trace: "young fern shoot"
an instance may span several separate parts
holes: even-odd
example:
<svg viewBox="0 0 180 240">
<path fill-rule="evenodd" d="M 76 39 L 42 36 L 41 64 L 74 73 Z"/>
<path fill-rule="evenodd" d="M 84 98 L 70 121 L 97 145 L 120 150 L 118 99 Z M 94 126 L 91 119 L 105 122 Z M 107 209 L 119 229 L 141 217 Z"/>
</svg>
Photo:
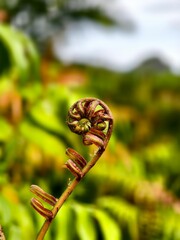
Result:
<svg viewBox="0 0 180 240">
<path fill-rule="evenodd" d="M 67 119 L 67 123 L 71 131 L 77 134 L 82 136 L 82 140 L 84 145 L 89 145 L 94 144 L 97 148 L 97 149 L 89 162 L 86 161 L 83 156 L 71 148 L 66 149 L 66 153 L 69 158 L 64 166 L 73 174 L 75 178 L 67 187 L 58 200 L 53 196 L 47 193 L 38 186 L 34 185 L 31 186 L 31 191 L 39 197 L 44 201 L 54 207 L 50 210 L 44 207 L 42 203 L 38 199 L 34 198 L 31 199 L 31 203 L 35 210 L 44 217 L 46 218 L 44 223 L 37 236 L 37 240 L 42 240 L 48 230 L 51 223 L 60 209 L 63 204 L 75 188 L 80 181 L 87 173 L 96 163 L 102 154 L 105 150 L 111 136 L 113 127 L 113 119 L 112 114 L 110 110 L 104 102 L 98 99 L 94 98 L 83 98 L 78 101 L 70 107 Z"/>
</svg>

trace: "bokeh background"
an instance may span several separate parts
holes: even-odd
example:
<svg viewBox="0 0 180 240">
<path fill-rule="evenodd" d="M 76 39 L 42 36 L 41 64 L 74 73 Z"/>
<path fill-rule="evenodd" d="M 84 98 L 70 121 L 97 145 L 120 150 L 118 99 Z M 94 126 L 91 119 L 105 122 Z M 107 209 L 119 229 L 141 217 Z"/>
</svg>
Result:
<svg viewBox="0 0 180 240">
<path fill-rule="evenodd" d="M 68 171 L 62 168 L 67 159 L 65 153 L 66 147 L 73 147 L 89 160 L 91 152 L 88 147 L 83 146 L 80 137 L 71 133 L 66 125 L 66 118 L 69 107 L 79 98 L 92 96 L 102 99 L 112 110 L 115 122 L 113 135 L 106 151 L 96 165 L 81 182 L 58 214 L 46 236 L 46 240 L 146 240 L 180 240 L 180 86 L 180 2 L 176 0 L 150 0 L 146 1 L 104 0 L 0 0 L 0 223 L 8 240 L 34 239 L 44 220 L 29 206 L 32 194 L 29 190 L 30 184 L 36 184 L 58 198 L 73 178 Z"/>
</svg>

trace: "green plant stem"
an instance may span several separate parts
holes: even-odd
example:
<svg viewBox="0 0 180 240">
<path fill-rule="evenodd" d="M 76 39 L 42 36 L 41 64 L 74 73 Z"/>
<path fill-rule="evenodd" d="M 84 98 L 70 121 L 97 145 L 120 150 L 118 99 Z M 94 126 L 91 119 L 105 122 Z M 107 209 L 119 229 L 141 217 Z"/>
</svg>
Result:
<svg viewBox="0 0 180 240">
<path fill-rule="evenodd" d="M 82 177 L 80 178 L 75 178 L 72 182 L 65 190 L 58 200 L 53 209 L 52 208 L 53 218 L 51 219 L 46 219 L 46 220 L 43 225 L 38 234 L 37 239 L 38 240 L 43 240 L 46 233 L 52 221 L 55 217 L 58 212 L 63 204 L 73 191 L 80 181 L 87 173 L 95 164 L 102 154 L 104 152 L 105 148 L 104 147 L 102 148 L 103 147 L 99 148 L 93 157 L 91 161 L 89 161 L 87 165 L 86 165 L 82 171 Z"/>
</svg>

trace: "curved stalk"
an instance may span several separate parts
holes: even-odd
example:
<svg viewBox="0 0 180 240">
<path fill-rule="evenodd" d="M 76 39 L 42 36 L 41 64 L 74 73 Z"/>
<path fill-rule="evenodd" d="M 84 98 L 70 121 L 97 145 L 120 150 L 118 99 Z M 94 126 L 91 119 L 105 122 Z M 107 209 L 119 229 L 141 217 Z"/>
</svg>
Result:
<svg viewBox="0 0 180 240">
<path fill-rule="evenodd" d="M 113 127 L 113 118 L 111 112 L 104 102 L 98 99 L 94 98 L 84 98 L 76 102 L 70 109 L 68 114 L 67 123 L 71 131 L 83 136 L 83 143 L 86 145 L 95 144 L 98 148 L 91 159 L 87 164 L 85 159 L 78 153 L 72 149 L 67 149 L 67 155 L 73 160 L 68 160 L 65 166 L 75 177 L 73 181 L 69 184 L 65 190 L 59 198 L 55 203 L 52 210 L 52 216 L 49 215 L 49 210 L 45 209 L 45 207 L 43 212 L 43 205 L 36 205 L 36 201 L 32 202 L 33 207 L 37 210 L 38 206 L 40 209 L 39 213 L 43 215 L 47 214 L 46 219 L 44 223 L 37 236 L 37 240 L 42 240 L 48 230 L 51 223 L 62 206 L 63 204 L 81 180 L 89 171 L 96 163 L 102 154 L 105 150 L 111 136 Z M 51 198 L 54 199 L 54 197 L 46 193 L 42 190 L 34 185 L 31 186 L 35 186 L 31 190 L 37 195 L 42 197 L 46 202 L 46 197 L 51 200 Z"/>
</svg>

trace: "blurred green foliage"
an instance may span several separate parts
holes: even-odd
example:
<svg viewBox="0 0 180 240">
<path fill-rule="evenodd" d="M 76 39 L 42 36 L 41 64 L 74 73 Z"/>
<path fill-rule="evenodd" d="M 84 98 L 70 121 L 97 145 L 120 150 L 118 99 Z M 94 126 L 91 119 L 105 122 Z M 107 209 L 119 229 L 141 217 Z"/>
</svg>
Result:
<svg viewBox="0 0 180 240">
<path fill-rule="evenodd" d="M 31 39 L 8 25 L 0 25 L 0 222 L 8 240 L 34 239 L 44 220 L 30 206 L 29 202 L 32 195 L 29 191 L 30 184 L 37 184 L 58 198 L 73 177 L 61 167 L 66 160 L 65 151 L 66 147 L 72 147 L 81 153 L 88 159 L 91 152 L 91 148 L 83 146 L 79 137 L 70 132 L 66 124 L 66 117 L 68 109 L 78 98 L 89 96 L 97 97 L 106 102 L 113 112 L 115 123 L 113 135 L 107 150 L 97 164 L 81 183 L 59 212 L 45 239 L 80 240 L 112 239 L 117 240 L 123 239 L 130 240 L 153 240 L 157 239 L 170 240 L 180 240 L 180 203 L 178 199 L 180 195 L 180 183 L 179 179 L 180 167 L 179 159 L 180 127 L 179 121 L 180 117 L 180 77 L 172 74 L 168 69 L 160 70 L 155 70 L 144 67 L 125 74 L 84 66 L 72 66 L 66 67 L 52 59 L 41 58 Z"/>
<path fill-rule="evenodd" d="M 77 0 L 46 0 L 48 1 L 40 0 L 33 0 L 29 1 L 21 0 L 0 0 L 0 23 L 2 18 L 3 22 L 7 22 L 12 25 L 22 30 L 33 37 L 36 42 L 41 50 L 45 49 L 47 39 L 55 33 L 60 29 L 63 29 L 66 24 L 70 21 L 77 21 L 81 19 L 85 19 L 97 22 L 104 25 L 108 26 L 118 24 L 122 29 L 126 29 L 131 30 L 131 25 L 128 23 L 127 25 L 123 20 L 120 24 L 101 7 L 99 7 L 95 4 L 89 4 L 85 2 Z"/>
</svg>

